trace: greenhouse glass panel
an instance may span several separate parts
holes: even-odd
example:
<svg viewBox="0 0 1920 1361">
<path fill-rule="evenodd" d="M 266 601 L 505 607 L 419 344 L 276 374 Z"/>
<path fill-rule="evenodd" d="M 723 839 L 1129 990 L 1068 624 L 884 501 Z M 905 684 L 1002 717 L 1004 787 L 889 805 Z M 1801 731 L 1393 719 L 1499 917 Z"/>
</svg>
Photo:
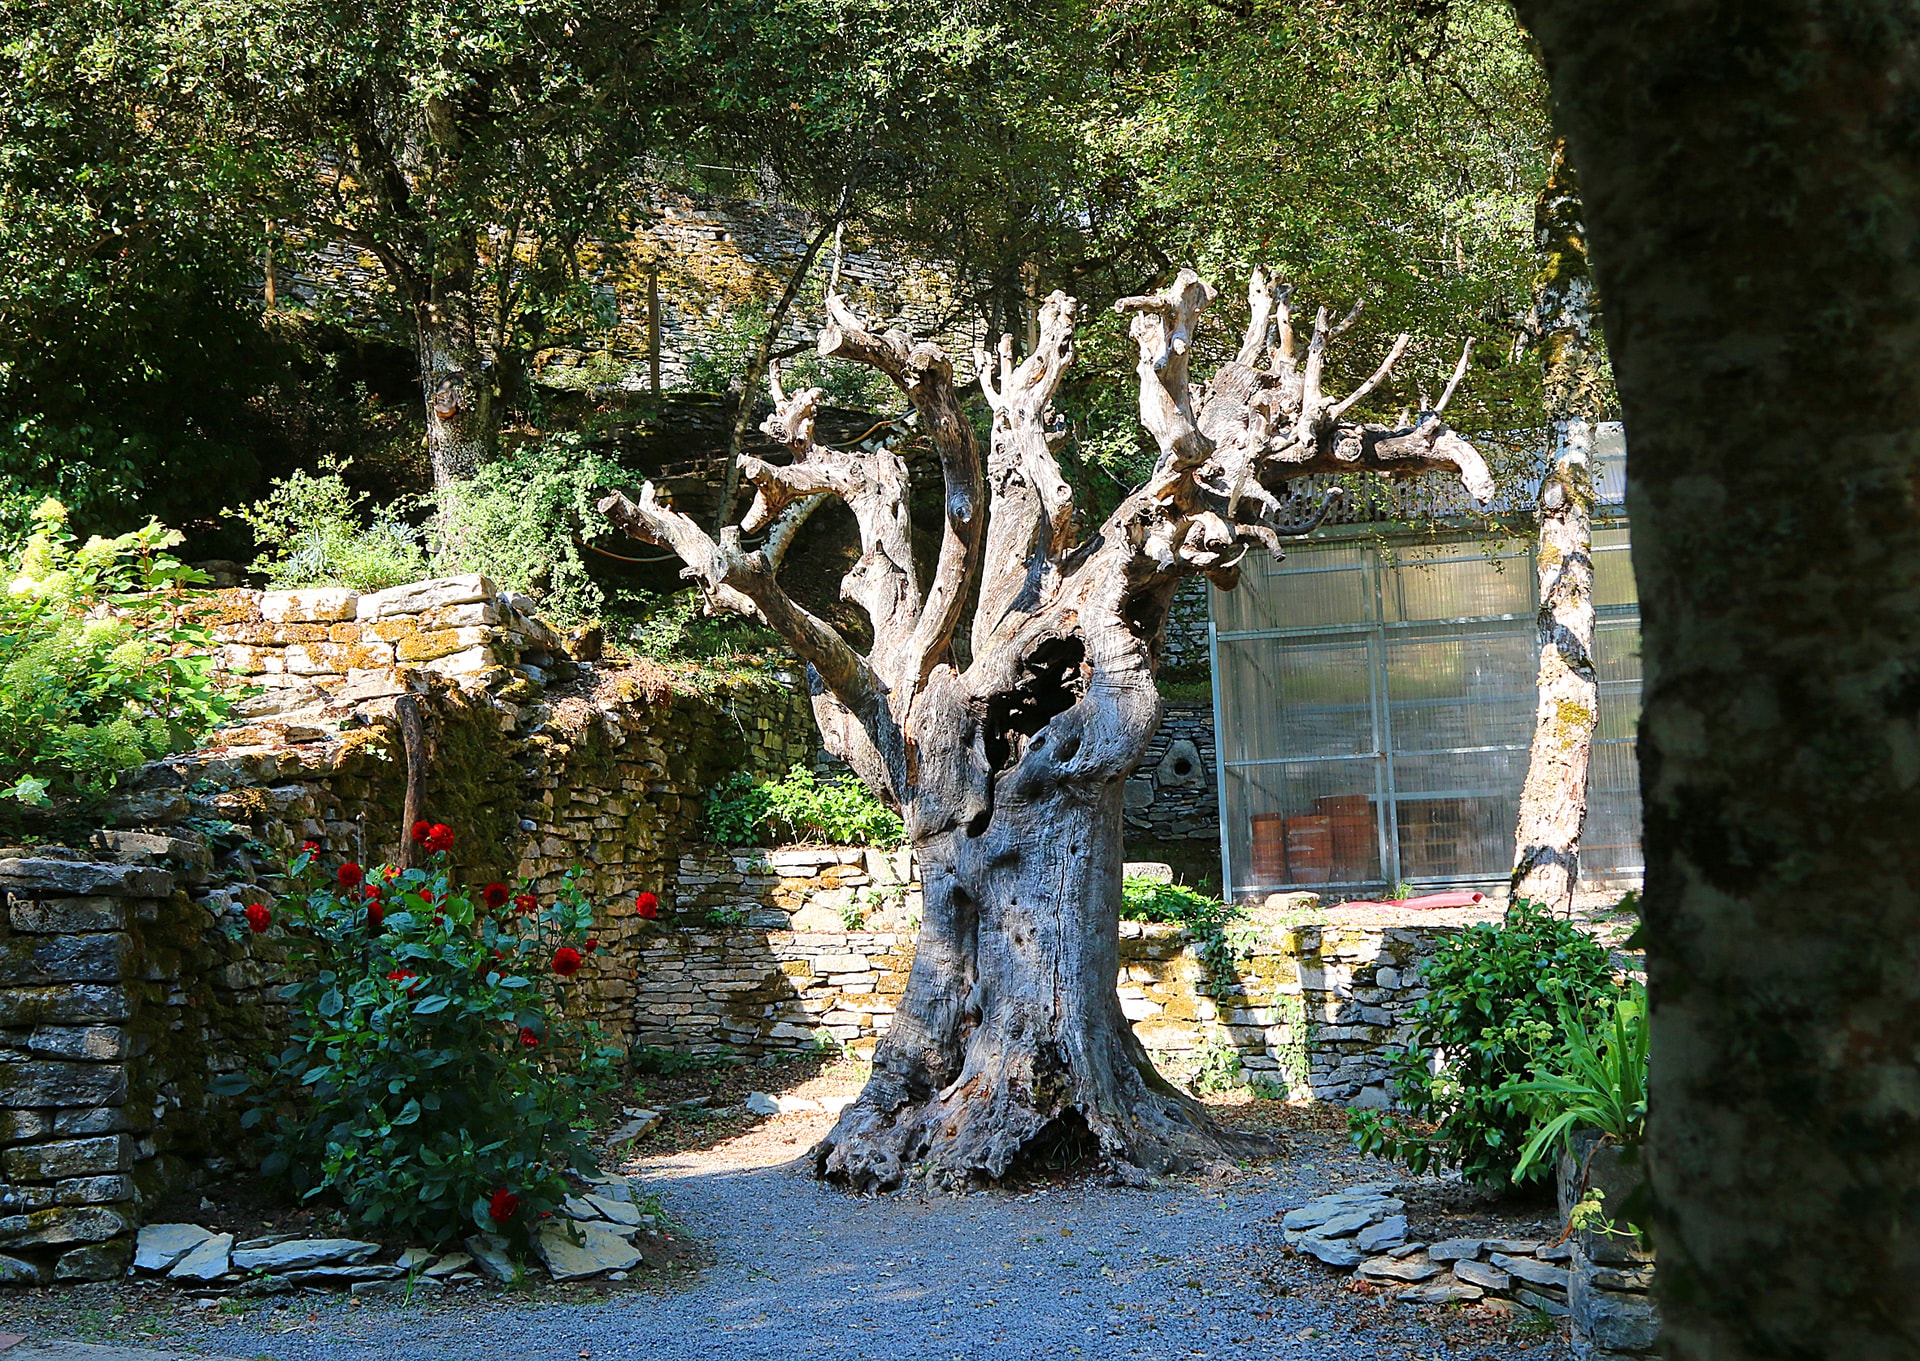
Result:
<svg viewBox="0 0 1920 1361">
<path fill-rule="evenodd" d="M 1435 545 L 1347 537 L 1290 547 L 1286 562 L 1249 564 L 1237 591 L 1212 593 L 1223 856 L 1227 884 L 1242 899 L 1296 886 L 1359 896 L 1405 882 L 1424 887 L 1504 884 L 1511 867 L 1515 824 L 1537 707 L 1536 573 L 1531 542 L 1465 537 Z M 1594 653 L 1601 693 L 1583 868 L 1587 882 L 1632 881 L 1642 867 L 1635 737 L 1640 695 L 1638 617 L 1625 526 L 1609 522 L 1595 529 L 1596 614 Z"/>
</svg>

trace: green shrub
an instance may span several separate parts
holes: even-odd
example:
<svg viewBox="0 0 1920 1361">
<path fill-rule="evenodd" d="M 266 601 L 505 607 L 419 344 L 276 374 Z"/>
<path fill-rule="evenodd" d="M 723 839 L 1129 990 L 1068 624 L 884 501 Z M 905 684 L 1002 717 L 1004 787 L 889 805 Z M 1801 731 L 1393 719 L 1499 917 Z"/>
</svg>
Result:
<svg viewBox="0 0 1920 1361">
<path fill-rule="evenodd" d="M 1572 1148 L 1575 1132 L 1595 1130 L 1609 1143 L 1634 1148 L 1643 1142 L 1647 1107 L 1647 1082 L 1650 1035 L 1645 984 L 1635 981 L 1617 996 L 1600 1000 L 1594 1020 L 1568 1010 L 1560 1022 L 1566 1038 L 1559 1052 L 1535 1067 L 1533 1080 L 1508 1084 L 1504 1091 L 1530 1118 L 1529 1134 L 1512 1177 L 1524 1181 L 1553 1153 Z"/>
<path fill-rule="evenodd" d="M 435 558 L 440 570 L 482 573 L 504 587 L 531 595 L 550 619 L 569 625 L 605 617 L 612 602 L 591 571 L 584 543 L 606 535 L 625 541 L 595 505 L 606 490 L 630 480 L 618 463 L 589 449 L 580 435 L 563 432 L 522 446 L 480 466 L 471 478 L 436 492 L 442 546 Z"/>
<path fill-rule="evenodd" d="M 791 654 L 785 641 L 755 620 L 730 612 L 706 613 L 698 590 L 688 589 L 662 598 L 657 596 L 641 604 L 639 620 L 626 635 L 637 655 L 659 661 L 702 661 L 745 654 L 765 656 L 772 652 L 788 658 Z"/>
<path fill-rule="evenodd" d="M 252 531 L 259 554 L 251 565 L 277 590 L 336 585 L 357 590 L 378 590 L 419 580 L 431 574 L 419 533 L 404 518 L 402 505 L 372 505 L 365 494 L 352 491 L 341 476 L 346 464 L 333 464 L 316 475 L 297 470 L 287 479 L 274 479 L 266 498 L 227 514 L 244 522 Z"/>
<path fill-rule="evenodd" d="M 884 806 L 857 779 L 850 777 L 817 781 L 809 770 L 794 768 L 778 781 L 762 782 L 739 771 L 709 793 L 706 814 L 708 834 L 719 844 L 733 846 L 774 844 L 785 840 L 812 840 L 838 845 L 867 845 L 892 849 L 904 840 L 904 825 L 899 816 Z"/>
<path fill-rule="evenodd" d="M 188 747 L 230 713 L 230 697 L 213 684 L 209 635 L 184 617 L 182 584 L 207 580 L 166 554 L 182 537 L 156 523 L 112 539 L 92 538 L 80 546 L 67 530 L 67 511 L 49 498 L 34 512 L 34 527 L 0 594 L 0 794 L 33 805 L 59 798 L 95 799 L 111 790 L 123 772 L 147 760 Z"/>
<path fill-rule="evenodd" d="M 591 1168 L 587 1120 L 594 1105 L 614 1087 L 618 1051 L 562 1011 L 568 978 L 592 950 L 590 905 L 571 878 L 550 903 L 494 884 L 477 894 L 450 884 L 444 852 L 436 850 L 425 868 L 376 870 L 360 885 L 356 866 L 324 876 L 307 849 L 290 867 L 295 889 L 266 917 L 248 909 L 253 929 L 285 931 L 295 981 L 280 990 L 292 1011 L 292 1042 L 263 1076 L 222 1086 L 227 1093 L 251 1085 L 256 1096 L 244 1119 L 264 1132 L 266 1174 L 287 1177 L 302 1197 L 336 1196 L 353 1224 L 367 1231 L 396 1230 L 440 1242 L 476 1228 L 520 1238 L 566 1195 L 564 1172 Z"/>
<path fill-rule="evenodd" d="M 1616 991 L 1607 951 L 1573 923 L 1555 918 L 1546 908 L 1522 900 L 1511 906 L 1501 924 L 1477 924 L 1442 940 L 1420 978 L 1428 993 L 1413 1007 L 1411 1045 L 1393 1058 L 1393 1084 L 1404 1113 L 1354 1111 L 1348 1118 L 1356 1143 L 1362 1150 L 1398 1160 L 1419 1173 L 1434 1165 L 1458 1167 L 1469 1180 L 1483 1184 L 1503 1183 L 1515 1174 L 1532 1121 L 1510 1085 L 1527 1077 L 1532 1066 L 1564 1048 L 1568 1018 L 1588 1015 Z"/>
<path fill-rule="evenodd" d="M 1189 1089 L 1200 1095 L 1218 1094 L 1236 1090 L 1247 1084 L 1243 1071 L 1240 1051 L 1224 1032 L 1215 1032 L 1208 1042 L 1198 1053 L 1193 1071 L 1188 1080 Z"/>
</svg>

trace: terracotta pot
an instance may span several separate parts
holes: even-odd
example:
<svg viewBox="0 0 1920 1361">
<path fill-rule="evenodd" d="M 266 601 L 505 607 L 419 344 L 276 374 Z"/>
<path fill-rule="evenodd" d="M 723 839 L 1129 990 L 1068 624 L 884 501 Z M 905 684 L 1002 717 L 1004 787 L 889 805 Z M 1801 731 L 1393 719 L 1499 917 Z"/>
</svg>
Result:
<svg viewBox="0 0 1920 1361">
<path fill-rule="evenodd" d="M 1327 883 L 1331 879 L 1334 860 L 1333 818 L 1322 815 L 1307 815 L 1287 819 L 1285 836 L 1287 863 L 1293 884 Z"/>
<path fill-rule="evenodd" d="M 1264 887 L 1278 886 L 1288 882 L 1288 866 L 1284 815 L 1275 813 L 1252 815 L 1251 820 L 1251 874 L 1257 885 Z"/>
</svg>

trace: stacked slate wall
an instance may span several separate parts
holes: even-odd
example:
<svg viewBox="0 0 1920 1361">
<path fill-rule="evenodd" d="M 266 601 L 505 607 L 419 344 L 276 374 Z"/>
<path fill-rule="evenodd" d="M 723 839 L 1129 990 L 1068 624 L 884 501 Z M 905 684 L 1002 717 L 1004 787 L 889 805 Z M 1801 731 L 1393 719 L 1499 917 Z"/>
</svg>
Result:
<svg viewBox="0 0 1920 1361">
<path fill-rule="evenodd" d="M 163 837 L 106 833 L 88 851 L 89 858 L 55 849 L 0 851 L 0 1224 L 0 1284 L 109 1279 L 125 1272 L 142 1206 L 153 1202 L 191 1162 L 225 1171 L 239 1142 L 231 1106 L 208 1095 L 211 1079 L 258 1058 L 273 1026 L 274 1004 L 261 987 L 276 965 L 274 945 L 256 942 L 239 922 L 229 894 L 206 890 L 208 856 L 199 843 Z"/>
<path fill-rule="evenodd" d="M 680 857 L 666 914 L 633 940 L 636 1008 L 633 1036 L 640 1043 L 695 1052 L 754 1056 L 834 1042 L 866 1056 L 888 1028 L 906 983 L 920 911 L 920 891 L 907 854 L 845 848 L 728 851 L 702 846 Z M 1411 1006 L 1424 995 L 1418 969 L 1452 926 L 1317 925 L 1269 928 L 1232 940 L 1232 962 L 1226 977 L 1211 975 L 1193 939 L 1180 926 L 1121 922 L 1119 992 L 1123 1009 L 1145 1045 L 1173 1070 L 1193 1067 L 1211 1050 L 1231 1048 L 1247 1075 L 1263 1077 L 1292 1096 L 1364 1105 L 1386 1105 L 1387 1055 L 1406 1040 Z"/>
</svg>

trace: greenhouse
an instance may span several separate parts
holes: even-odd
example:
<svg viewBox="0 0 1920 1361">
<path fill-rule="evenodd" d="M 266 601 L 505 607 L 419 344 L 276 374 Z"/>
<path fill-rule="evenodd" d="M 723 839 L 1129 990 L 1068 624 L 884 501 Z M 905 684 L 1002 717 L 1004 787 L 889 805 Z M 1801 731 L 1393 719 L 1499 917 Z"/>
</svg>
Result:
<svg viewBox="0 0 1920 1361">
<path fill-rule="evenodd" d="M 1279 562 L 1249 560 L 1238 590 L 1210 592 L 1224 881 L 1243 900 L 1293 886 L 1346 893 L 1504 884 L 1512 867 L 1516 816 L 1535 719 L 1538 593 L 1533 539 L 1462 531 L 1445 537 L 1386 532 L 1376 524 L 1322 529 Z M 1639 614 L 1621 497 L 1625 453 L 1617 424 L 1601 427 L 1596 452 L 1599 499 L 1594 531 L 1595 653 L 1601 695 L 1582 859 L 1582 880 L 1594 887 L 1635 884 L 1642 871 L 1635 735 L 1640 705 Z"/>
</svg>

